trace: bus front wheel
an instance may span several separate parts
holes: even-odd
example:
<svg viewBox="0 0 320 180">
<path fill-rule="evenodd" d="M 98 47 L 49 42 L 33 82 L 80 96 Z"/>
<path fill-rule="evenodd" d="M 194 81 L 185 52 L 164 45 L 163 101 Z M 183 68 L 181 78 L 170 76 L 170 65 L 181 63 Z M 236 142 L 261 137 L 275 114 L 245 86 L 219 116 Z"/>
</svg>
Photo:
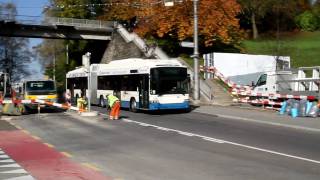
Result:
<svg viewBox="0 0 320 180">
<path fill-rule="evenodd" d="M 135 98 L 132 98 L 130 101 L 130 111 L 136 113 L 138 111 L 137 108 L 137 104 Z"/>
</svg>

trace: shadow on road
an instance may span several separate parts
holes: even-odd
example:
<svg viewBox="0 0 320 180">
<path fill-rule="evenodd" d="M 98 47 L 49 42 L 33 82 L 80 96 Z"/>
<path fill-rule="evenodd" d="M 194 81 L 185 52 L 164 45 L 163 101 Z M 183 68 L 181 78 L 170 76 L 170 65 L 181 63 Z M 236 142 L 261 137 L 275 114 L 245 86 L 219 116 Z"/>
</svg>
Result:
<svg viewBox="0 0 320 180">
<path fill-rule="evenodd" d="M 40 114 L 43 113 L 57 113 L 64 112 L 67 110 L 56 108 L 45 108 L 40 110 Z M 37 109 L 27 109 L 26 113 L 24 114 L 37 114 L 39 113 Z"/>
</svg>

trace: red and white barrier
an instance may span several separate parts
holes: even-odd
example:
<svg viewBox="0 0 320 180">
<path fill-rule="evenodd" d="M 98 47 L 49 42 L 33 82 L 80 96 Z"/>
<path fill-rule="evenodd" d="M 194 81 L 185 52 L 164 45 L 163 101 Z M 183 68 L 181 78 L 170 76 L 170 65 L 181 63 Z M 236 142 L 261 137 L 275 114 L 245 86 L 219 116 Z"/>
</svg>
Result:
<svg viewBox="0 0 320 180">
<path fill-rule="evenodd" d="M 264 99 L 266 100 L 257 100 L 241 99 L 233 99 L 234 102 L 245 103 L 251 104 L 262 105 L 280 106 L 282 105 L 282 102 L 275 102 L 270 100 Z"/>
<path fill-rule="evenodd" d="M 238 92 L 232 91 L 232 94 L 235 95 L 245 96 L 258 97 L 264 97 L 278 99 L 301 99 L 312 100 L 316 100 L 316 97 L 314 96 L 296 95 L 279 94 L 267 93 L 260 93 L 246 92 L 236 91 Z"/>
<path fill-rule="evenodd" d="M 74 107 L 68 104 L 61 104 L 48 101 L 42 100 L 35 100 L 36 102 L 40 104 L 44 104 L 49 106 L 53 106 L 64 109 L 69 109 L 77 111 L 85 111 L 77 107 Z"/>
<path fill-rule="evenodd" d="M 27 104 L 36 103 L 36 100 L 0 100 L 0 104 L 11 104 L 9 103 L 22 104 L 20 103 L 24 104 Z"/>
<path fill-rule="evenodd" d="M 206 68 L 207 67 L 200 66 L 200 71 L 208 72 L 210 73 L 214 73 L 217 78 L 221 80 L 231 88 L 234 89 L 251 90 L 252 88 L 253 87 L 247 86 L 239 85 L 233 82 L 228 78 L 227 78 L 214 67 L 213 66 Z"/>
<path fill-rule="evenodd" d="M 42 104 L 50 106 L 59 107 L 57 108 L 68 109 L 83 112 L 86 110 L 82 109 L 81 109 L 77 107 L 74 107 L 68 104 L 61 104 L 49 101 L 42 100 L 38 99 L 26 100 L 11 100 L 7 99 L 9 100 L 0 100 L 0 104 L 9 104 L 13 103 L 18 104 Z"/>
</svg>

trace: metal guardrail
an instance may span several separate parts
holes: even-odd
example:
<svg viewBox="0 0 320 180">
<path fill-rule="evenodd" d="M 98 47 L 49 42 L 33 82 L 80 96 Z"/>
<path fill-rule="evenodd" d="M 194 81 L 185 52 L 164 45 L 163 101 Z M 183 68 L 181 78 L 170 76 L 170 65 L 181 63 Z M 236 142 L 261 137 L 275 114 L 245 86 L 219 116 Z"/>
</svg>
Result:
<svg viewBox="0 0 320 180">
<path fill-rule="evenodd" d="M 36 25 L 57 25 L 74 26 L 78 27 L 99 28 L 106 28 L 115 27 L 116 23 L 115 21 L 107 21 L 95 20 L 83 19 L 69 18 L 51 17 L 47 17 L 43 18 L 39 16 L 13 16 L 13 17 L 5 15 L 0 15 L 0 21 L 9 22 L 13 22 L 17 24 Z"/>
<path fill-rule="evenodd" d="M 42 18 L 38 16 L 14 16 L 4 15 L 0 15 L 0 21 L 7 22 L 13 22 L 17 24 L 35 25 L 40 25 L 42 22 Z"/>
<path fill-rule="evenodd" d="M 53 25 L 57 25 L 74 26 L 79 27 L 98 28 L 107 28 L 114 27 L 116 23 L 115 21 L 105 21 L 95 20 L 83 19 L 67 18 L 51 17 L 47 17 L 43 20 L 43 24 Z"/>
<path fill-rule="evenodd" d="M 207 97 L 207 99 L 211 101 L 212 99 L 213 101 L 212 89 L 213 88 L 204 81 L 205 80 L 200 80 L 200 91 L 203 95 Z"/>
</svg>

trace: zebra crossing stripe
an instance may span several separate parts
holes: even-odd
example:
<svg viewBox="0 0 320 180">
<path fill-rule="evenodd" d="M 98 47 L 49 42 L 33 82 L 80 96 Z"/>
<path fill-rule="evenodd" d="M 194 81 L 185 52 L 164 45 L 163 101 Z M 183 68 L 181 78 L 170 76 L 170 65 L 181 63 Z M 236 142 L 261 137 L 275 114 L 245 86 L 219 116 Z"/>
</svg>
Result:
<svg viewBox="0 0 320 180">
<path fill-rule="evenodd" d="M 27 175 L 25 176 L 24 176 L 15 177 L 11 178 L 5 180 L 35 180 L 31 175 Z"/>
<path fill-rule="evenodd" d="M 3 160 L 0 160 L 0 163 L 14 163 L 15 161 L 11 159 L 7 159 Z"/>
<path fill-rule="evenodd" d="M 0 155 L 0 158 L 3 159 L 9 158 L 9 156 L 4 154 L 5 155 Z"/>
<path fill-rule="evenodd" d="M 5 174 L 19 173 L 29 173 L 23 169 L 16 169 L 18 170 L 13 170 L 1 172 L 0 173 Z"/>
<path fill-rule="evenodd" d="M 0 168 L 9 167 L 15 167 L 20 168 L 21 166 L 19 164 L 16 163 L 12 164 L 0 165 Z"/>
<path fill-rule="evenodd" d="M 1 169 L 0 174 L 1 177 L 1 174 L 10 174 L 10 176 L 17 176 L 15 177 L 10 177 L 4 180 L 35 180 L 31 175 L 18 164 L 12 159 L 2 151 L 1 147 L 0 149 L 0 163 L 11 163 L 9 164 L 0 165 L 0 169 L 1 168 L 17 168 L 19 169 L 11 170 L 3 171 L 4 170 L 2 169 Z"/>
</svg>

